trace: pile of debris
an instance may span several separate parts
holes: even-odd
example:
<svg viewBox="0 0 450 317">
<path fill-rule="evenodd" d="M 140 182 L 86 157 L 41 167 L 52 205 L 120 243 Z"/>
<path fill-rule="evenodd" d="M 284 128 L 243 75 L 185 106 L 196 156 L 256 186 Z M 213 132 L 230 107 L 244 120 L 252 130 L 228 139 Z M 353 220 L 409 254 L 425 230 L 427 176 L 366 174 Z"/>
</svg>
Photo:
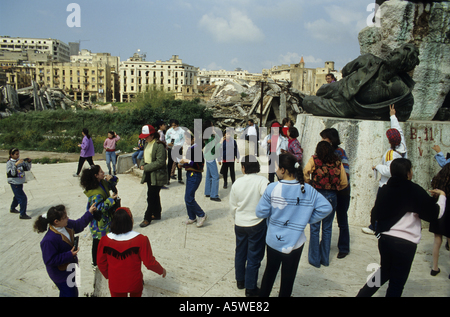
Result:
<svg viewBox="0 0 450 317">
<path fill-rule="evenodd" d="M 1 93 L 2 97 L 0 101 L 1 103 L 6 105 L 6 109 L 4 112 L 0 112 L 0 117 L 5 117 L 11 115 L 11 113 L 35 110 L 37 111 L 60 108 L 65 109 L 69 106 L 75 106 L 75 102 L 68 98 L 62 89 L 54 88 L 39 88 L 39 85 L 34 81 L 32 81 L 32 86 L 15 90 L 12 86 L 8 85 L 1 87 Z"/>
<path fill-rule="evenodd" d="M 213 115 L 216 122 L 215 125 L 222 129 L 229 127 L 237 128 L 246 126 L 248 120 L 252 118 L 256 122 L 262 121 L 262 126 L 267 126 L 271 121 L 276 120 L 280 122 L 286 117 L 295 120 L 297 114 L 304 113 L 301 104 L 304 94 L 297 90 L 291 87 L 292 83 L 285 81 L 278 81 L 276 82 L 269 78 L 266 82 L 259 82 L 252 86 L 247 81 L 238 79 L 227 80 L 218 85 L 211 98 L 206 105 L 213 110 Z"/>
<path fill-rule="evenodd" d="M 61 108 L 65 110 L 70 109 L 75 111 L 77 107 L 83 109 L 95 109 L 110 112 L 118 111 L 118 108 L 113 106 L 112 104 L 102 105 L 93 104 L 92 102 L 79 101 L 75 102 L 65 93 L 63 89 L 46 87 L 40 88 L 38 84 L 34 81 L 32 81 L 32 86 L 15 90 L 12 86 L 8 85 L 0 87 L 0 104 L 6 106 L 4 111 L 0 111 L 0 117 L 7 117 L 14 113 L 19 112 L 38 111 Z"/>
</svg>

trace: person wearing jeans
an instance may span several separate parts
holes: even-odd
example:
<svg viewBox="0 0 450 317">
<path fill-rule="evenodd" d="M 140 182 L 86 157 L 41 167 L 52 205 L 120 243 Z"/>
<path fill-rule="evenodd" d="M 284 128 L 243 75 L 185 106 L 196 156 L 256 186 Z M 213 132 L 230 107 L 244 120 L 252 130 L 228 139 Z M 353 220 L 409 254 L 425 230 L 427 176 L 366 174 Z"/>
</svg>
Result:
<svg viewBox="0 0 450 317">
<path fill-rule="evenodd" d="M 179 162 L 179 167 L 184 167 L 186 171 L 186 178 L 185 201 L 188 217 L 186 224 L 189 225 L 197 221 L 197 227 L 202 227 L 207 217 L 206 213 L 203 210 L 198 204 L 195 199 L 195 194 L 201 182 L 204 165 L 204 156 L 201 147 L 196 144 L 194 135 L 188 131 L 185 134 L 185 140 L 188 145 L 194 144 L 189 147 L 186 153 L 186 158 L 181 159 Z"/>
<path fill-rule="evenodd" d="M 104 147 L 106 151 L 106 163 L 108 167 L 108 174 L 111 175 L 111 163 L 112 161 L 114 175 L 116 175 L 116 142 L 120 140 L 120 136 L 117 135 L 114 131 L 110 131 L 109 133 L 108 131 L 108 137 L 104 142 Z"/>
<path fill-rule="evenodd" d="M 236 247 L 235 252 L 235 275 L 238 289 L 246 288 L 245 295 L 249 297 L 257 296 L 259 290 L 257 286 L 258 276 L 261 261 L 263 260 L 265 252 L 265 240 L 267 229 L 267 222 L 262 218 L 256 216 L 255 210 L 269 183 L 267 178 L 257 174 L 260 170 L 260 165 L 255 156 L 249 155 L 244 157 L 241 163 L 241 169 L 244 176 L 238 179 L 231 189 L 229 201 L 231 213 L 234 214 L 235 224 Z"/>
<path fill-rule="evenodd" d="M 23 189 L 23 184 L 26 182 L 25 171 L 29 171 L 31 168 L 31 159 L 28 158 L 24 159 L 19 159 L 20 154 L 19 149 L 15 148 L 11 148 L 9 152 L 9 159 L 6 165 L 7 182 L 9 183 L 14 194 L 13 200 L 10 209 L 10 213 L 20 213 L 19 219 L 32 219 L 26 214 L 27 208 L 27 197 Z M 20 211 L 17 211 L 16 208 L 20 204 Z"/>
<path fill-rule="evenodd" d="M 329 215 L 320 222 L 310 225 L 310 239 L 308 260 L 310 264 L 318 268 L 322 265 L 328 266 L 332 232 L 332 226 L 337 204 L 337 192 L 348 187 L 348 181 L 346 172 L 344 166 L 332 145 L 326 141 L 322 141 L 318 143 L 315 151 L 315 155 L 312 156 L 304 168 L 304 180 L 309 183 L 321 194 L 329 201 L 333 209 L 330 215 Z M 320 230 L 322 224 L 322 239 L 320 242 Z"/>
<path fill-rule="evenodd" d="M 310 225 L 310 235 L 309 252 L 308 256 L 310 264 L 318 268 L 322 265 L 329 266 L 329 258 L 331 241 L 332 231 L 332 226 L 335 214 L 336 207 L 337 203 L 337 198 L 336 191 L 327 190 L 323 190 L 317 189 L 317 191 L 325 197 L 330 203 L 333 209 L 331 213 L 320 222 L 316 223 Z M 322 225 L 322 239 L 320 242 L 320 233 L 321 223 Z"/>
<path fill-rule="evenodd" d="M 219 173 L 217 165 L 216 158 L 220 157 L 220 153 L 219 148 L 220 137 L 214 129 L 213 123 L 211 121 L 207 120 L 204 125 L 204 135 L 210 134 L 210 138 L 205 141 L 204 156 L 206 163 L 205 189 L 204 192 L 206 197 L 210 197 L 210 200 L 221 202 L 218 192 L 219 188 Z"/>
</svg>

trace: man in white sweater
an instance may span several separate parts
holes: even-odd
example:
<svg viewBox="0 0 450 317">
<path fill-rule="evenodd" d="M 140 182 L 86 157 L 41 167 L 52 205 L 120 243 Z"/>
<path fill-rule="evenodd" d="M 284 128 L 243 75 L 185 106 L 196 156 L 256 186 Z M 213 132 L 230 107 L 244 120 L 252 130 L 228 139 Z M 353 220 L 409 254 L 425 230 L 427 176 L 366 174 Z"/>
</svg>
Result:
<svg viewBox="0 0 450 317">
<path fill-rule="evenodd" d="M 244 157 L 241 161 L 242 171 L 244 176 L 236 180 L 232 187 L 229 200 L 231 211 L 235 219 L 236 248 L 235 259 L 235 272 L 238 289 L 246 288 L 246 296 L 258 296 L 258 289 L 257 285 L 259 268 L 265 252 L 265 242 L 267 227 L 265 219 L 256 217 L 255 211 L 260 199 L 264 193 L 269 182 L 267 178 L 256 174 L 260 171 L 260 165 L 255 156 L 250 155 Z"/>
</svg>

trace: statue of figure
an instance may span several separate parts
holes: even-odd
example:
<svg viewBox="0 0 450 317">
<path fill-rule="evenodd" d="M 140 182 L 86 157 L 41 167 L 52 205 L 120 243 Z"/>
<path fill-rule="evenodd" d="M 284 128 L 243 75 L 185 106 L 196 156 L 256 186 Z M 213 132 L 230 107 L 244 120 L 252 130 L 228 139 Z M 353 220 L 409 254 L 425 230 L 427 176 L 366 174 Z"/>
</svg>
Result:
<svg viewBox="0 0 450 317">
<path fill-rule="evenodd" d="M 419 63 L 419 50 L 412 44 L 405 44 L 390 53 L 388 57 L 384 60 L 371 54 L 363 54 L 345 66 L 342 71 L 343 77 L 340 81 L 324 85 L 317 91 L 316 96 L 304 96 L 302 104 L 304 110 L 308 113 L 319 116 L 328 116 L 335 117 L 389 120 L 389 104 L 395 104 L 398 119 L 403 122 L 409 119 L 414 103 L 412 92 L 415 83 L 407 73 L 413 70 Z"/>
</svg>

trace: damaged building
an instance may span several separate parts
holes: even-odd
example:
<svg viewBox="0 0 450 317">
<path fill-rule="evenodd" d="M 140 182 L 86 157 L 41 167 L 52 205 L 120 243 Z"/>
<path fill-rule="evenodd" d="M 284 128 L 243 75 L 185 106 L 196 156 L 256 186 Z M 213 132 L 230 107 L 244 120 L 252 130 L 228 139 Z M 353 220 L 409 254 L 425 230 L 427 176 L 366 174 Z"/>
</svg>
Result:
<svg viewBox="0 0 450 317">
<path fill-rule="evenodd" d="M 228 80 L 223 82 L 217 86 L 211 98 L 207 103 L 208 108 L 213 109 L 213 115 L 216 121 L 216 126 L 223 129 L 227 127 L 242 127 L 246 125 L 248 120 L 252 118 L 256 122 L 262 122 L 261 126 L 267 126 L 271 121 L 276 120 L 281 122 L 283 118 L 288 117 L 294 120 L 298 114 L 303 113 L 301 105 L 301 92 L 292 87 L 292 82 L 286 81 L 280 81 L 276 82 L 269 78 L 251 86 L 247 81 L 238 79 Z"/>
</svg>

